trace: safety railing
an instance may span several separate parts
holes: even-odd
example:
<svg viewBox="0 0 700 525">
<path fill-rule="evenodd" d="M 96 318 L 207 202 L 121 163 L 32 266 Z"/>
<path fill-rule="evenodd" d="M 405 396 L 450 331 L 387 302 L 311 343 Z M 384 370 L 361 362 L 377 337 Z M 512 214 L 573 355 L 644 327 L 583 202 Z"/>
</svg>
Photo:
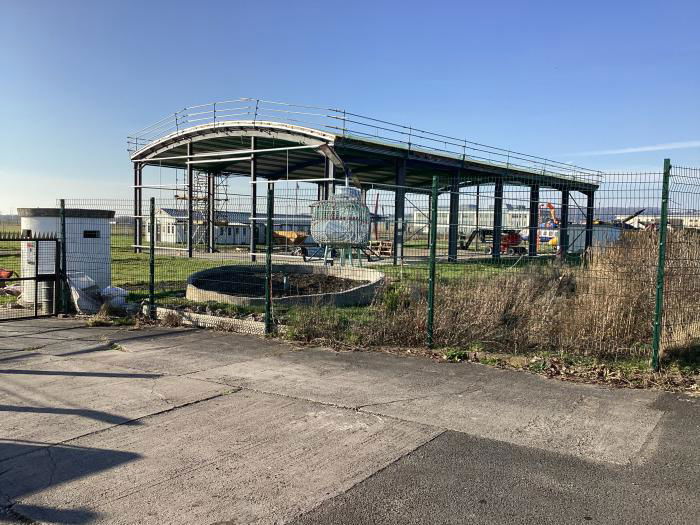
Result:
<svg viewBox="0 0 700 525">
<path fill-rule="evenodd" d="M 344 137 L 382 143 L 413 151 L 452 157 L 461 160 L 488 164 L 513 170 L 519 170 L 576 181 L 598 184 L 602 181 L 602 172 L 519 152 L 478 143 L 354 113 L 345 110 L 293 104 L 249 98 L 242 98 L 186 107 L 127 137 L 128 151 L 133 154 L 165 136 L 196 126 L 234 121 L 266 121 L 279 122 L 316 129 Z"/>
</svg>

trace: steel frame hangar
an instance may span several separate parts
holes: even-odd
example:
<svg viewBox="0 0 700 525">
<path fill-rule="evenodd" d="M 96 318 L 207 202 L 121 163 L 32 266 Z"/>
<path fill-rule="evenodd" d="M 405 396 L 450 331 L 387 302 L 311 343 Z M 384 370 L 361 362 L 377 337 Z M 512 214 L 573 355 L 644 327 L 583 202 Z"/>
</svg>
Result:
<svg viewBox="0 0 700 525">
<path fill-rule="evenodd" d="M 549 189 L 561 192 L 560 243 L 563 253 L 567 251 L 570 192 L 577 191 L 585 195 L 585 248 L 592 246 L 594 196 L 603 177 L 600 172 L 397 124 L 340 110 L 244 98 L 185 108 L 130 136 L 127 140 L 134 173 L 134 250 L 143 250 L 143 190 L 165 188 L 165 186 L 143 184 L 143 168 L 150 165 L 185 170 L 188 229 L 187 254 L 193 256 L 195 172 L 206 173 L 206 198 L 207 250 L 214 251 L 215 198 L 214 191 L 217 178 L 231 174 L 247 176 L 251 181 L 250 252 L 256 252 L 256 225 L 261 217 L 257 208 L 258 182 L 289 180 L 316 183 L 319 199 L 327 199 L 336 186 L 348 179 L 364 191 L 370 187 L 394 190 L 394 264 L 404 258 L 405 193 L 428 191 L 434 174 L 446 181 L 441 190 L 449 193 L 448 259 L 457 259 L 460 188 L 493 183 L 493 258 L 499 258 L 503 215 L 504 185 L 529 187 L 529 257 L 537 254 L 540 190 Z"/>
</svg>

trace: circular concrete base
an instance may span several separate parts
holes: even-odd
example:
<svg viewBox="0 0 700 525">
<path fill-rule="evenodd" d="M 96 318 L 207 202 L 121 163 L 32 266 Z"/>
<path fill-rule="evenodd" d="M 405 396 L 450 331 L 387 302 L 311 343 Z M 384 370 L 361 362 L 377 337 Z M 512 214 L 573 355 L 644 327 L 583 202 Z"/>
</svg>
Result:
<svg viewBox="0 0 700 525">
<path fill-rule="evenodd" d="M 357 281 L 358 285 L 343 291 L 305 295 L 292 295 L 273 298 L 273 304 L 290 306 L 294 305 L 363 306 L 371 303 L 385 278 L 383 273 L 373 269 L 343 266 L 325 266 L 306 264 L 273 264 L 272 273 L 325 274 L 350 280 Z M 263 265 L 254 266 L 232 265 L 203 270 L 192 274 L 188 279 L 186 291 L 186 298 L 193 301 L 202 302 L 212 301 L 243 306 L 265 306 L 265 297 L 252 297 L 225 293 L 203 288 L 201 283 L 207 282 L 207 288 L 211 288 L 211 282 L 215 279 L 220 280 L 222 272 L 229 274 L 232 280 L 245 282 L 246 275 L 258 274 L 265 270 Z"/>
</svg>

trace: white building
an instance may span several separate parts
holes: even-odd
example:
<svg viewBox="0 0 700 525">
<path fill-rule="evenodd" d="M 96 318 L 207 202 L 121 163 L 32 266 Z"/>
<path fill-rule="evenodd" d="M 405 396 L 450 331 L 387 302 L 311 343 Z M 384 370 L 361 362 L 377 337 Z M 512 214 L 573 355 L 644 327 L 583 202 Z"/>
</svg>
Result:
<svg viewBox="0 0 700 525">
<path fill-rule="evenodd" d="M 100 290 L 111 285 L 111 222 L 115 215 L 115 211 L 87 209 L 69 209 L 65 210 L 66 241 L 65 245 L 66 261 L 66 273 L 69 279 L 75 282 L 89 278 Z M 54 274 L 56 262 L 56 244 L 39 241 L 22 241 L 21 246 L 21 277 L 32 277 L 43 274 Z M 17 213 L 20 217 L 22 232 L 26 237 L 48 235 L 59 238 L 61 233 L 60 209 L 56 208 L 20 208 Z M 24 304 L 34 303 L 36 281 L 26 279 L 22 284 L 22 300 Z M 40 301 L 45 302 L 52 291 L 40 288 L 37 294 Z"/>
<path fill-rule="evenodd" d="M 224 245 L 248 245 L 250 241 L 250 212 L 225 212 L 216 212 L 214 232 L 215 236 L 215 244 Z M 188 223 L 186 211 L 170 208 L 160 208 L 155 211 L 156 219 L 156 243 L 161 245 L 166 244 L 186 244 Z M 279 230 L 310 232 L 310 215 L 274 215 L 274 230 Z M 204 214 L 195 211 L 193 239 L 205 239 L 207 226 Z M 265 225 L 263 220 L 258 220 L 257 244 L 265 244 Z M 145 223 L 147 235 L 150 235 L 150 218 L 146 218 Z"/>
<path fill-rule="evenodd" d="M 458 220 L 460 234 L 468 235 L 476 228 L 491 228 L 493 225 L 493 220 L 494 212 L 492 208 L 479 209 L 478 214 L 476 208 L 459 209 Z M 527 228 L 529 223 L 529 210 L 525 207 L 518 207 L 516 208 L 504 208 L 502 217 L 503 225 L 503 229 L 515 229 L 519 230 Z M 415 231 L 423 229 L 427 235 L 428 217 L 429 212 L 416 210 L 413 214 L 413 219 L 411 224 L 407 226 L 410 231 Z M 449 210 L 440 208 L 438 212 L 437 228 L 439 233 L 448 231 L 449 222 Z"/>
</svg>

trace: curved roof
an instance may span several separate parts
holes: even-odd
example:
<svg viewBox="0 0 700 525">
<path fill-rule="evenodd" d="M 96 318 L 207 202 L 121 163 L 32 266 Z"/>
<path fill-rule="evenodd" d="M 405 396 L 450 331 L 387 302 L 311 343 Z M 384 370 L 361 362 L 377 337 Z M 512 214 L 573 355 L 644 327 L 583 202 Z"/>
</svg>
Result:
<svg viewBox="0 0 700 525">
<path fill-rule="evenodd" d="M 397 161 L 406 161 L 406 185 L 418 188 L 428 187 L 434 174 L 459 174 L 463 184 L 492 181 L 502 177 L 510 184 L 537 184 L 547 187 L 587 191 L 596 190 L 602 173 L 572 165 L 441 135 L 337 110 L 267 102 L 254 99 L 239 99 L 235 101 L 213 103 L 184 109 L 129 137 L 128 141 L 132 161 L 145 164 L 181 168 L 193 163 L 198 170 L 246 175 L 250 173 L 250 150 L 255 150 L 257 176 L 270 179 L 320 179 L 325 177 L 326 154 L 333 157 L 359 181 L 370 184 L 394 184 Z M 195 156 L 189 158 L 188 147 Z"/>
</svg>

